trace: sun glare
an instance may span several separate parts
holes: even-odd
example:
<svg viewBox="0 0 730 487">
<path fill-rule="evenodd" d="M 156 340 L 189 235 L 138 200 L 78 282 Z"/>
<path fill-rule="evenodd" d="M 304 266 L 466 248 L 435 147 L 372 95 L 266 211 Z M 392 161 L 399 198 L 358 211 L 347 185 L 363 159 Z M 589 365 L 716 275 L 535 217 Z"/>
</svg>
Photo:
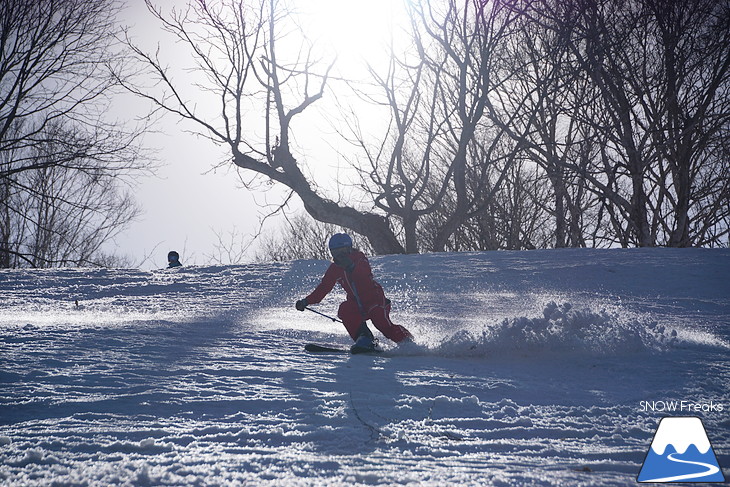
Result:
<svg viewBox="0 0 730 487">
<path fill-rule="evenodd" d="M 312 0 L 306 2 L 306 23 L 307 35 L 329 53 L 336 55 L 340 66 L 364 63 L 377 64 L 387 57 L 391 41 L 397 45 L 399 40 L 403 35 L 404 18 L 403 3 L 396 0 L 370 0 L 366 2 L 359 0 Z"/>
</svg>

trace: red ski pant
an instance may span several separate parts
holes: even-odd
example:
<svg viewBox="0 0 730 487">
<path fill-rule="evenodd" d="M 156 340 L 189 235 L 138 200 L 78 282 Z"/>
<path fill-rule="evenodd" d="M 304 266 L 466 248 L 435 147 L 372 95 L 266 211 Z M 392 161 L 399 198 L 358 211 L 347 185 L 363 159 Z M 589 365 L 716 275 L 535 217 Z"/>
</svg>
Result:
<svg viewBox="0 0 730 487">
<path fill-rule="evenodd" d="M 412 337 L 409 331 L 403 326 L 394 324 L 390 319 L 389 315 L 391 307 L 389 302 L 386 299 L 385 304 L 372 306 L 366 312 L 363 317 L 356 302 L 348 300 L 341 304 L 338 311 L 338 315 L 342 320 L 349 334 L 353 340 L 357 340 L 357 334 L 360 328 L 361 323 L 369 319 L 377 329 L 387 338 L 395 342 L 400 342 L 407 338 Z"/>
</svg>

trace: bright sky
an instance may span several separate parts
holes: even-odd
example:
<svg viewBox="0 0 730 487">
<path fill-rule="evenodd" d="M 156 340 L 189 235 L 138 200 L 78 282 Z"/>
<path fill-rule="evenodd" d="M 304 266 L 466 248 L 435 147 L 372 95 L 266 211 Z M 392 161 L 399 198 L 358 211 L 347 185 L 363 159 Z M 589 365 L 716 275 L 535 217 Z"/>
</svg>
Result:
<svg viewBox="0 0 730 487">
<path fill-rule="evenodd" d="M 306 28 L 311 28 L 312 35 L 316 37 L 338 55 L 338 67 L 343 70 L 356 70 L 362 68 L 363 60 L 372 63 L 382 62 L 386 43 L 393 37 L 397 38 L 399 33 L 398 23 L 403 21 L 402 2 L 395 0 L 301 0 L 298 5 L 309 24 Z"/>
<path fill-rule="evenodd" d="M 242 188 L 236 171 L 224 169 L 210 172 L 213 167 L 227 158 L 226 152 L 206 140 L 197 138 L 184 131 L 193 127 L 183 124 L 172 116 L 167 116 L 157 128 L 161 133 L 147 135 L 144 144 L 158 151 L 160 166 L 156 176 L 142 180 L 135 194 L 145 213 L 116 240 L 116 253 L 128 255 L 144 269 L 165 267 L 167 251 L 178 250 L 183 264 L 207 264 L 218 242 L 216 233 L 229 237 L 232 231 L 245 236 L 253 235 L 258 228 L 259 217 L 267 212 L 256 203 L 277 201 L 277 192 L 256 194 Z M 375 64 L 382 63 L 386 52 L 384 47 L 390 38 L 393 24 L 401 14 L 395 8 L 402 3 L 390 0 L 303 0 L 292 3 L 301 10 L 304 26 L 313 33 L 325 56 L 337 57 L 337 70 L 342 73 L 362 75 L 365 61 Z M 338 143 L 331 123 L 340 113 L 333 113 L 332 97 L 325 97 L 302 121 L 295 134 L 297 146 L 301 148 L 307 161 L 317 161 L 312 170 L 331 175 L 331 170 L 345 165 L 332 145 Z M 130 0 L 121 21 L 130 27 L 130 34 L 152 53 L 160 42 L 164 53 L 175 53 L 174 46 L 164 43 L 157 20 L 152 17 L 141 0 Z M 175 4 L 179 9 L 182 2 L 170 0 L 155 0 L 155 5 L 162 5 L 165 11 Z"/>
</svg>

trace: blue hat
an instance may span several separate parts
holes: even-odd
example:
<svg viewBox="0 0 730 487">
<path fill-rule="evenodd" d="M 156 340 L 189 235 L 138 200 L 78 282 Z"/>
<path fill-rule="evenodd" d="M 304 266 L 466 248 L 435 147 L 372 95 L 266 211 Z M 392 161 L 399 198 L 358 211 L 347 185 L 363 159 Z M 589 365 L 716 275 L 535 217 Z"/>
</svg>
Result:
<svg viewBox="0 0 730 487">
<path fill-rule="evenodd" d="M 351 237 L 344 233 L 337 233 L 332 236 L 329 241 L 329 249 L 332 250 L 345 247 L 352 247 L 353 243 Z"/>
</svg>

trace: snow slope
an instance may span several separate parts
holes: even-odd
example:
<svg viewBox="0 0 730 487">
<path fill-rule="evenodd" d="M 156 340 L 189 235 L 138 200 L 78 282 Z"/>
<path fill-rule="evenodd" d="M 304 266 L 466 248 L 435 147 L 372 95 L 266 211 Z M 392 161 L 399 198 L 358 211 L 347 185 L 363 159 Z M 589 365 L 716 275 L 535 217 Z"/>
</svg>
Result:
<svg viewBox="0 0 730 487">
<path fill-rule="evenodd" d="M 583 250 L 385 256 L 371 259 L 375 274 L 394 303 L 393 318 L 415 334 L 417 345 L 397 347 L 389 343 L 381 356 L 317 356 L 302 351 L 305 341 L 344 346 L 349 342 L 341 325 L 292 307 L 317 284 L 328 263 L 319 261 L 223 267 L 189 267 L 161 271 L 68 269 L 0 271 L 0 484 L 5 485 L 358 485 L 634 485 L 661 416 L 701 416 L 721 467 L 730 467 L 730 250 L 680 249 Z M 333 314 L 342 294 L 333 292 L 317 309 Z M 669 412 L 672 404 L 692 405 L 695 409 Z"/>
</svg>

